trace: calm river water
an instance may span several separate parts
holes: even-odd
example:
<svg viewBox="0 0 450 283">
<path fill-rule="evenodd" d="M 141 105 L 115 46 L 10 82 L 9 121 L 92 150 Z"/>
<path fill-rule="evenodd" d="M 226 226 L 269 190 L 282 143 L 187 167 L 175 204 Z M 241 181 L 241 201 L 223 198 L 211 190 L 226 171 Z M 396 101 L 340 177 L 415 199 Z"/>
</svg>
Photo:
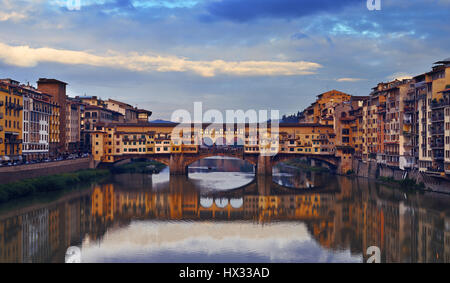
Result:
<svg viewBox="0 0 450 283">
<path fill-rule="evenodd" d="M 380 248 L 382 262 L 450 262 L 450 196 L 437 194 L 408 193 L 363 179 L 339 177 L 323 173 L 306 172 L 284 166 L 275 168 L 273 178 L 255 177 L 253 167 L 241 160 L 212 158 L 201 160 L 190 167 L 188 177 L 169 176 L 167 168 L 158 175 L 135 174 L 114 175 L 109 180 L 77 190 L 16 201 L 0 206 L 0 262 L 64 262 L 69 248 L 75 249 L 82 262 L 335 262 L 364 262 L 368 259 L 367 249 L 372 246 Z"/>
</svg>

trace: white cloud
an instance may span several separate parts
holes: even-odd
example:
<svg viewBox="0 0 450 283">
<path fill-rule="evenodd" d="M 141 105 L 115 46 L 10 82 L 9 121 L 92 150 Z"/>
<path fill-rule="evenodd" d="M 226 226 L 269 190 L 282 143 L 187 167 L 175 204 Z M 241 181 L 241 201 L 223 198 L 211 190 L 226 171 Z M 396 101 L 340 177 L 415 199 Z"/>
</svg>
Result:
<svg viewBox="0 0 450 283">
<path fill-rule="evenodd" d="M 164 255 L 170 253 L 172 257 L 187 254 L 192 255 L 192 261 L 198 260 L 199 254 L 208 257 L 206 260 L 220 261 L 222 255 L 245 255 L 249 257 L 261 258 L 271 262 L 323 262 L 327 261 L 340 262 L 362 262 L 361 255 L 351 254 L 347 251 L 330 251 L 320 246 L 309 234 L 305 223 L 267 223 L 261 225 L 250 222 L 234 222 L 212 223 L 204 222 L 194 223 L 182 223 L 178 222 L 166 223 L 155 221 L 136 221 L 125 227 L 114 229 L 109 229 L 104 238 L 93 241 L 87 236 L 83 241 L 81 248 L 83 262 L 107 262 L 116 260 L 123 261 L 129 260 L 138 262 L 155 261 L 165 261 Z"/>
<path fill-rule="evenodd" d="M 28 15 L 32 9 L 32 5 L 30 5 L 30 3 L 22 1 L 4 0 L 0 0 L 0 8 L 1 6 L 0 15 L 0 22 L 10 21 L 17 22 L 25 19 L 29 16 Z"/>
<path fill-rule="evenodd" d="M 367 79 L 357 78 L 340 78 L 335 80 L 338 82 L 356 82 L 365 80 Z"/>
<path fill-rule="evenodd" d="M 276 61 L 226 61 L 222 60 L 202 61 L 196 61 L 181 57 L 175 56 L 139 54 L 135 52 L 126 54 L 122 54 L 111 51 L 104 55 L 97 55 L 82 51 L 62 50 L 44 47 L 45 48 L 34 48 L 27 46 L 11 46 L 0 42 L 0 60 L 7 64 L 22 67 L 33 67 L 41 63 L 50 62 L 71 65 L 86 65 L 100 67 L 118 68 L 141 72 L 155 71 L 160 72 L 192 72 L 205 77 L 211 77 L 220 74 L 239 76 L 280 76 L 303 75 L 314 74 L 316 70 L 322 66 L 316 63 L 301 61 L 292 62 Z"/>
<path fill-rule="evenodd" d="M 25 16 L 27 15 L 19 13 L 15 12 L 8 12 L 0 11 L 0 22 L 5 21 L 11 20 L 16 21 L 21 20 L 27 17 Z"/>
<path fill-rule="evenodd" d="M 393 75 L 387 77 L 388 80 L 397 80 L 395 79 L 399 80 L 410 79 L 414 76 L 412 75 L 407 73 L 399 72 L 398 73 L 394 73 Z"/>
</svg>

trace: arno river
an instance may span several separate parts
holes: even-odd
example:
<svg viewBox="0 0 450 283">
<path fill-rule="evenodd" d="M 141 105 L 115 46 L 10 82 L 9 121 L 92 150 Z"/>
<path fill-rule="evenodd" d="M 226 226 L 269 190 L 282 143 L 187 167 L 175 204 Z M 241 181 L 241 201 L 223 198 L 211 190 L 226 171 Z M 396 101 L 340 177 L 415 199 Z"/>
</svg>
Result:
<svg viewBox="0 0 450 283">
<path fill-rule="evenodd" d="M 157 175 L 135 174 L 114 175 L 104 182 L 61 193 L 17 201 L 0 206 L 0 262 L 64 262 L 68 247 L 79 247 L 82 262 L 366 262 L 366 249 L 372 245 L 380 248 L 382 262 L 450 262 L 450 196 L 430 193 L 410 193 L 387 187 L 365 179 L 340 177 L 322 173 L 307 172 L 286 167 L 274 169 L 274 178 L 254 178 L 253 167 L 239 160 L 227 159 L 206 159 L 190 166 L 189 177 L 169 177 L 167 169 Z"/>
</svg>

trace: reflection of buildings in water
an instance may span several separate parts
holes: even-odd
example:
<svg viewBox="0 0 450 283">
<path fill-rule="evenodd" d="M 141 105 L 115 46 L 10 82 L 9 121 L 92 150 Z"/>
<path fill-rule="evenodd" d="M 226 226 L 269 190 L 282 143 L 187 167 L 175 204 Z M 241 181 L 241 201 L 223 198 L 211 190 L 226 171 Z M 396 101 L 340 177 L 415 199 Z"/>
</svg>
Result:
<svg viewBox="0 0 450 283">
<path fill-rule="evenodd" d="M 327 185 L 331 182 L 335 181 L 336 177 L 327 173 L 301 170 L 288 167 L 281 164 L 274 167 L 274 181 L 280 185 L 293 188 L 315 188 L 322 187 Z"/>
<path fill-rule="evenodd" d="M 104 222 L 109 222 L 114 220 L 114 216 L 115 212 L 114 210 L 115 206 L 115 199 L 114 188 L 113 184 L 106 184 L 101 186 L 99 185 L 95 186 L 92 195 L 92 216 L 102 218 Z"/>
<path fill-rule="evenodd" d="M 339 178 L 331 186 L 334 190 L 297 190 L 282 188 L 264 178 L 258 178 L 255 182 L 237 190 L 211 194 L 202 193 L 186 177 L 173 177 L 161 188 L 153 189 L 148 181 L 130 175 L 113 184 L 96 185 L 84 193 L 74 193 L 49 204 L 21 209 L 0 217 L 0 262 L 8 262 L 63 261 L 65 252 L 69 246 L 78 245 L 83 239 L 100 240 L 107 230 L 126 225 L 135 219 L 186 220 L 246 220 L 261 223 L 273 221 L 301 221 L 305 223 L 310 233 L 324 248 L 341 250 L 348 249 L 354 254 L 365 256 L 365 250 L 370 246 L 379 246 L 382 252 L 382 260 L 388 262 L 450 262 L 450 219 L 445 210 L 435 210 L 437 206 L 424 200 L 425 196 L 409 197 L 390 195 L 391 189 L 383 193 L 384 188 L 367 180 Z M 133 179 L 133 186 L 127 187 L 127 178 Z M 335 185 L 340 189 L 334 191 Z"/>
<path fill-rule="evenodd" d="M 211 158 L 205 158 L 200 160 L 193 163 L 188 167 L 192 168 L 196 168 L 213 169 L 220 172 L 254 172 L 254 166 L 250 163 L 243 161 L 239 159 L 231 158 L 226 158 L 222 157 L 218 158 L 213 157 Z"/>
<path fill-rule="evenodd" d="M 22 248 L 23 255 L 22 257 L 25 262 L 33 262 L 40 261 L 48 257 L 49 247 L 48 248 L 49 240 L 48 236 L 49 230 L 49 219 L 48 210 L 46 208 L 35 210 L 22 216 L 22 228 L 23 250 Z"/>
<path fill-rule="evenodd" d="M 0 222 L 0 262 L 23 262 L 22 251 L 23 244 L 22 235 L 22 216 L 12 216 Z"/>
<path fill-rule="evenodd" d="M 24 208 L 0 218 L 0 262 L 63 262 L 67 247 L 79 244 L 84 234 L 89 231 L 90 217 L 90 208 L 85 206 L 90 204 L 90 196 L 88 196 L 89 202 L 86 201 L 86 192 L 84 195 L 79 193 L 70 194 L 53 203 Z"/>
<path fill-rule="evenodd" d="M 417 257 L 417 261 L 422 262 L 450 262 L 450 218 L 442 213 L 437 212 L 435 211 L 431 212 L 424 209 L 418 209 L 418 234 L 420 241 L 418 241 Z"/>
</svg>

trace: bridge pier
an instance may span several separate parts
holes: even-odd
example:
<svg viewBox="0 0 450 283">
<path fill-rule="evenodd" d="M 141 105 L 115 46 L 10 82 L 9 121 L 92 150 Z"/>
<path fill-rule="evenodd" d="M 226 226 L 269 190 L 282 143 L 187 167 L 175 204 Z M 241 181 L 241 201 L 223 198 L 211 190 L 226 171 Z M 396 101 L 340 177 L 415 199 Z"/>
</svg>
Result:
<svg viewBox="0 0 450 283">
<path fill-rule="evenodd" d="M 272 165 L 271 156 L 267 156 L 259 155 L 256 167 L 256 174 L 262 176 L 272 176 Z"/>
<path fill-rule="evenodd" d="M 338 164 L 337 169 L 337 173 L 341 175 L 346 175 L 349 171 L 353 170 L 353 159 L 350 157 L 346 157 L 345 159 L 341 158 L 340 162 Z"/>
<path fill-rule="evenodd" d="M 270 196 L 272 184 L 273 180 L 272 181 L 272 176 L 264 175 L 259 175 L 256 177 L 256 181 L 258 190 L 258 194 L 261 196 Z"/>
<path fill-rule="evenodd" d="M 184 155 L 182 154 L 171 154 L 170 157 L 169 163 L 170 175 L 187 175 L 187 172 L 188 168 L 185 164 L 184 159 Z"/>
</svg>

